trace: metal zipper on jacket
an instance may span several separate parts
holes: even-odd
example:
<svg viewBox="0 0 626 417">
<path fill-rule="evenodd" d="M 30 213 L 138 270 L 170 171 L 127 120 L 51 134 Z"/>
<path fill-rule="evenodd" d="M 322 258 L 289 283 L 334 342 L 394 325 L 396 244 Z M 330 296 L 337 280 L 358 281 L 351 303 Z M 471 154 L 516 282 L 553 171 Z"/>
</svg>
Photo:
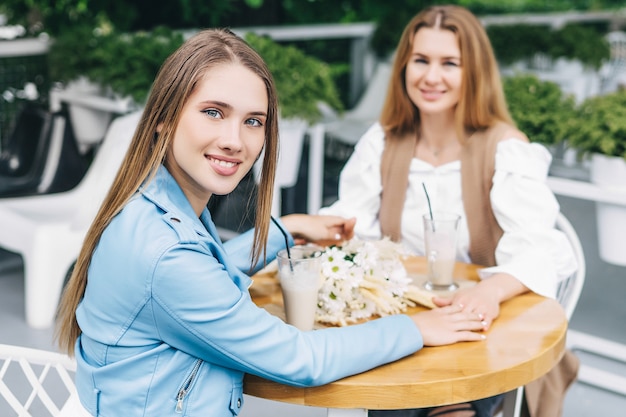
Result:
<svg viewBox="0 0 626 417">
<path fill-rule="evenodd" d="M 176 408 L 176 413 L 182 413 L 184 400 L 195 378 L 202 363 L 202 359 L 198 359 L 195 363 L 193 368 L 191 372 L 185 380 L 177 394 L 176 401 L 177 401 Z"/>
</svg>

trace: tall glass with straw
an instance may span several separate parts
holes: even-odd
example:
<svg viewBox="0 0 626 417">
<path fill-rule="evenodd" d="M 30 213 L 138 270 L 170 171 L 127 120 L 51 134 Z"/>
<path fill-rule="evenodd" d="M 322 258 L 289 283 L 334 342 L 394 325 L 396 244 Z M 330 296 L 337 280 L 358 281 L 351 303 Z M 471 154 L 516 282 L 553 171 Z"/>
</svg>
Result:
<svg viewBox="0 0 626 417">
<path fill-rule="evenodd" d="M 425 250 L 428 266 L 428 270 L 427 279 L 424 286 L 427 290 L 440 291 L 451 291 L 458 288 L 458 284 L 454 282 L 453 273 L 456 260 L 456 247 L 458 226 L 461 218 L 458 214 L 445 212 L 433 212 L 429 196 L 424 183 L 422 183 L 428 203 L 429 213 L 423 216 Z"/>
<path fill-rule="evenodd" d="M 316 245 L 297 245 L 290 248 L 287 234 L 272 216 L 272 220 L 279 229 L 285 238 L 286 247 L 277 253 L 278 273 L 285 310 L 286 322 L 304 331 L 313 330 L 317 306 L 318 293 L 322 283 L 321 279 L 321 256 L 323 249 Z"/>
</svg>

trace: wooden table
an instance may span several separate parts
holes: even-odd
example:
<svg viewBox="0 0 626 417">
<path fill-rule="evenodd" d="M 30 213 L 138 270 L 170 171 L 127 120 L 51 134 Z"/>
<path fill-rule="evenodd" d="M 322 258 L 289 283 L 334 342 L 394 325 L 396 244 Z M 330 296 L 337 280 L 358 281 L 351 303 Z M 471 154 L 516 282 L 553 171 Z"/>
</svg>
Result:
<svg viewBox="0 0 626 417">
<path fill-rule="evenodd" d="M 360 374 L 345 378 L 323 386 L 306 388 L 288 386 L 247 374 L 244 381 L 244 392 L 252 396 L 295 404 L 329 408 L 328 416 L 367 416 L 367 409 L 418 408 L 459 403 L 513 391 L 548 372 L 560 359 L 564 351 L 567 326 L 565 313 L 557 301 L 529 293 L 514 298 L 502 304 L 500 316 L 487 333 L 487 340 L 480 342 L 470 342 L 438 347 L 427 347 L 405 358 Z M 257 276 L 257 282 L 251 286 L 252 297 L 259 306 L 282 305 L 280 289 L 273 276 Z M 409 274 L 426 274 L 425 258 L 413 257 L 404 261 Z M 457 263 L 454 276 L 477 280 L 477 266 Z M 424 308 L 416 307 L 408 311 L 415 312 Z"/>
</svg>

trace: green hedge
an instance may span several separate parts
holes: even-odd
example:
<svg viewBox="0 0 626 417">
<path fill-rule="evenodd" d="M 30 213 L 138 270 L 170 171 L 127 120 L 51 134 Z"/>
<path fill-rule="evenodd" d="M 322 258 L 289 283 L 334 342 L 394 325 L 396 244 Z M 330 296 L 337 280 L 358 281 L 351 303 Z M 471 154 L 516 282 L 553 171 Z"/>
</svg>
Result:
<svg viewBox="0 0 626 417">
<path fill-rule="evenodd" d="M 264 58 L 274 78 L 278 92 L 279 105 L 282 117 L 289 118 L 300 118 L 312 123 L 318 121 L 322 116 L 317 103 L 323 101 L 336 110 L 341 111 L 343 107 L 333 76 L 331 68 L 328 64 L 312 56 L 306 54 L 300 49 L 290 45 L 282 45 L 266 37 L 248 33 L 245 37 L 246 41 Z"/>
<path fill-rule="evenodd" d="M 567 138 L 573 128 L 576 115 L 576 107 L 574 98 L 563 93 L 558 84 L 547 81 L 542 81 L 533 75 L 519 75 L 503 78 L 503 85 L 510 112 L 519 129 L 525 133 L 531 141 L 549 145 L 559 144 Z"/>
<path fill-rule="evenodd" d="M 129 33 L 119 33 L 112 29 L 108 32 L 102 28 L 95 29 L 85 25 L 79 25 L 55 39 L 49 53 L 50 76 L 53 81 L 67 82 L 83 76 L 103 86 L 109 86 L 114 92 L 123 96 L 130 96 L 138 103 L 144 102 L 159 68 L 167 57 L 183 43 L 183 34 L 168 28 L 159 27 L 149 32 L 144 31 Z"/>
<path fill-rule="evenodd" d="M 600 153 L 610 156 L 616 156 L 626 158 L 626 91 L 621 90 L 611 94 L 593 97 L 586 100 L 579 106 L 575 120 L 575 126 L 568 138 L 568 143 L 583 154 Z"/>
<path fill-rule="evenodd" d="M 576 106 L 573 97 L 563 94 L 558 85 L 552 82 L 542 81 L 533 75 L 517 75 L 503 79 L 503 84 L 511 115 L 518 126 L 532 141 L 548 145 L 557 145 L 565 141 L 570 148 L 578 149 L 579 154 L 600 153 L 610 156 L 626 157 L 626 91 L 622 90 L 606 95 L 591 97 Z"/>
<path fill-rule="evenodd" d="M 604 38 L 605 28 L 591 25 L 571 24 L 557 30 L 553 30 L 546 26 L 519 24 L 507 26 L 487 26 L 487 33 L 493 46 L 496 57 L 500 63 L 506 65 L 521 60 L 530 59 L 537 53 L 542 53 L 553 59 L 564 58 L 581 61 L 585 66 L 597 69 L 601 66 L 602 62 L 609 59 L 609 44 Z"/>
</svg>

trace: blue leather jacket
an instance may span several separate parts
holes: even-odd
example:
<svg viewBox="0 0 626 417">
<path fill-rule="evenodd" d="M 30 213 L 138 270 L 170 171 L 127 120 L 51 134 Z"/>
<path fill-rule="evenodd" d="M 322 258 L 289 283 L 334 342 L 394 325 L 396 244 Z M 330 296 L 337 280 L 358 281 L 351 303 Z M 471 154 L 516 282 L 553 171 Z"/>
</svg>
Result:
<svg viewBox="0 0 626 417">
<path fill-rule="evenodd" d="M 243 374 L 249 373 L 286 384 L 301 386 L 320 385 L 395 360 L 419 350 L 422 346 L 422 337 L 410 318 L 404 315 L 393 316 L 359 325 L 306 332 L 301 332 L 255 305 L 247 290 L 252 281 L 242 270 L 248 271 L 252 236 L 249 232 L 222 245 L 207 209 L 198 219 L 179 186 L 165 168 L 161 167 L 156 177 L 134 197 L 106 229 L 92 257 L 85 295 L 77 310 L 77 319 L 82 332 L 76 347 L 77 364 L 76 383 L 81 402 L 92 415 L 108 417 L 131 416 L 168 416 L 213 417 L 238 415 L 243 403 Z M 268 243 L 268 253 L 273 255 L 284 246 L 284 238 L 273 224 Z"/>
</svg>

